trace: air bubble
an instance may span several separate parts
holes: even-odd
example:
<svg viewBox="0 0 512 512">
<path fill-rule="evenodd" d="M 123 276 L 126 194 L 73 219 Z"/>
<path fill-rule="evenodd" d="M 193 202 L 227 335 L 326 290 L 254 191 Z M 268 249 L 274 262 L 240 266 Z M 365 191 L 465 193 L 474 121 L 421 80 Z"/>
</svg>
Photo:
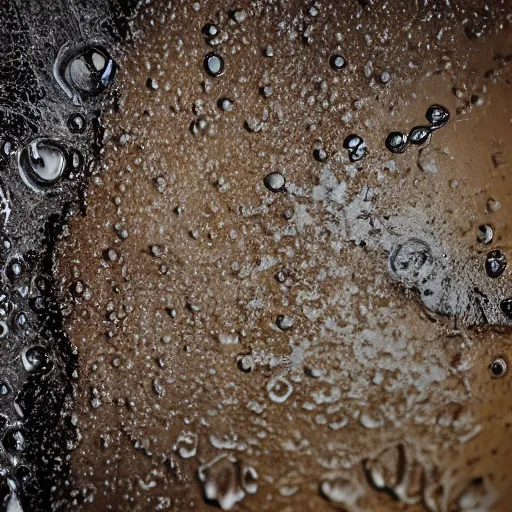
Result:
<svg viewBox="0 0 512 512">
<path fill-rule="evenodd" d="M 210 76 L 215 77 L 221 76 L 224 72 L 224 60 L 218 53 L 211 52 L 206 55 L 204 59 L 204 67 L 206 71 Z"/>
<path fill-rule="evenodd" d="M 66 157 L 63 148 L 56 142 L 49 139 L 36 139 L 31 142 L 20 152 L 19 159 L 19 165 L 20 173 L 24 182 L 33 189 L 35 185 L 46 186 L 54 184 L 62 177 L 66 166 Z"/>
</svg>

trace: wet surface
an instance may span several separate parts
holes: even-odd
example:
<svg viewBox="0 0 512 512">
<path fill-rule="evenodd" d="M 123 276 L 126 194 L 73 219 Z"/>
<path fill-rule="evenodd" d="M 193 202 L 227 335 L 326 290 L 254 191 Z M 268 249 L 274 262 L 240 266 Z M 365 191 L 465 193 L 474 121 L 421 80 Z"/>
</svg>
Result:
<svg viewBox="0 0 512 512">
<path fill-rule="evenodd" d="M 24 452 L 37 481 L 52 482 L 59 497 L 51 499 L 54 507 L 67 510 L 211 510 L 506 511 L 512 494 L 511 422 L 512 281 L 507 263 L 512 248 L 511 8 L 505 2 L 484 7 L 480 2 L 349 2 L 340 6 L 317 2 L 241 2 L 233 7 L 212 2 L 145 5 L 129 24 L 119 6 L 68 4 L 63 11 L 90 13 L 78 17 L 76 27 L 67 20 L 58 36 L 46 36 L 51 50 L 38 68 L 27 71 L 26 89 L 39 107 L 32 111 L 22 96 L 9 116 L 26 116 L 27 122 L 19 133 L 2 107 L 6 137 L 14 148 L 4 160 L 4 228 L 17 245 L 6 247 L 4 288 L 16 297 L 16 314 L 8 312 L 18 326 L 36 324 L 38 336 L 13 337 L 13 355 L 0 360 L 15 383 L 21 374 L 41 403 L 26 422 L 10 416 L 2 432 L 6 453 Z M 51 306 L 25 306 L 21 284 L 44 271 L 58 286 L 51 286 Z M 21 478 L 12 474 L 8 491 L 12 502 L 20 492 L 25 510 L 39 509 L 26 497 Z M 86 215 L 71 218 L 69 227 L 61 228 L 62 216 L 87 200 Z M 55 457 L 36 463 L 49 446 L 58 446 Z M 19 16 L 31 16 L 31 4 L 15 9 Z M 42 25 L 27 36 L 43 42 Z M 58 456 L 70 460 L 60 475 Z M 2 468 L 18 468 L 12 457 Z M 119 46 L 128 25 L 129 41 Z M 83 37 L 69 35 L 78 27 Z"/>
</svg>

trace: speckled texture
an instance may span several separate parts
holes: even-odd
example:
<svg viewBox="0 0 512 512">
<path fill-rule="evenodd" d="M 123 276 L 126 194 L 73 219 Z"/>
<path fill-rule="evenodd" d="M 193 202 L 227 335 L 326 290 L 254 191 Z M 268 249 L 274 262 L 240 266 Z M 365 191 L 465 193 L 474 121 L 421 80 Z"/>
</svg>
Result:
<svg viewBox="0 0 512 512">
<path fill-rule="evenodd" d="M 224 5 L 157 2 L 145 8 L 134 23 L 135 41 L 120 61 L 115 106 L 105 114 L 104 165 L 89 188 L 87 217 L 73 219 L 58 262 L 63 300 L 76 304 L 66 326 L 79 355 L 77 418 L 82 439 L 71 458 L 78 510 L 209 510 L 214 506 L 237 510 L 459 511 L 506 510 L 511 487 L 511 376 L 493 379 L 487 367 L 497 356 L 508 360 L 512 350 L 511 323 L 498 307 L 512 292 L 509 267 L 497 280 L 485 275 L 485 254 L 495 247 L 510 255 L 512 130 L 510 104 L 510 7 L 503 1 L 485 12 L 477 1 L 425 4 L 391 2 L 303 3 L 282 1 Z M 389 132 L 426 124 L 425 110 L 436 102 L 450 110 L 450 123 L 434 132 L 426 147 L 411 146 L 400 155 L 389 153 L 383 143 Z M 351 132 L 364 138 L 368 154 L 352 164 L 342 142 Z M 218 51 L 225 63 L 224 75 L 211 79 L 202 66 L 205 54 Z M 488 246 L 477 243 L 478 225 L 493 225 L 496 239 Z M 263 179 L 275 171 L 287 180 L 282 191 L 268 191 Z M 201 29 L 210 22 L 219 27 L 219 44 L 210 44 Z M 329 63 L 333 52 L 345 56 L 348 66 L 336 71 Z M 88 296 L 67 293 L 77 280 L 84 283 Z M 221 108 L 224 97 L 234 102 L 232 111 Z M 326 161 L 314 157 L 318 148 L 326 149 Z"/>
</svg>

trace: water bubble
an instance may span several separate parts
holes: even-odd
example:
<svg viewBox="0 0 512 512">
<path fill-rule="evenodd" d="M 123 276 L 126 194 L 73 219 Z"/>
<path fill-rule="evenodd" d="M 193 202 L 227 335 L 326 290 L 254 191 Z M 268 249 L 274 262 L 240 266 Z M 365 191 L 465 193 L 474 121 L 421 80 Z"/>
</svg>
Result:
<svg viewBox="0 0 512 512">
<path fill-rule="evenodd" d="M 283 190 L 285 185 L 285 178 L 281 173 L 277 172 L 273 172 L 268 174 L 264 179 L 264 184 L 266 188 L 270 191 L 275 193 Z"/>
<path fill-rule="evenodd" d="M 32 141 L 19 153 L 19 167 L 22 178 L 29 187 L 34 188 L 34 185 L 48 186 L 53 184 L 59 180 L 62 176 L 66 167 L 66 158 L 64 150 L 58 143 L 49 139 L 40 138 Z"/>
<path fill-rule="evenodd" d="M 482 244 L 486 245 L 490 244 L 493 240 L 494 236 L 494 230 L 491 225 L 486 224 L 484 225 L 480 225 L 478 229 L 477 241 Z"/>
<path fill-rule="evenodd" d="M 434 104 L 429 107 L 426 113 L 426 118 L 431 125 L 430 130 L 436 130 L 444 126 L 448 122 L 450 118 L 450 114 L 448 110 L 444 107 L 438 104 Z"/>
<path fill-rule="evenodd" d="M 221 76 L 224 72 L 224 60 L 218 53 L 210 52 L 205 56 L 203 64 L 206 71 L 210 76 L 215 77 Z"/>
<path fill-rule="evenodd" d="M 22 354 L 22 359 L 23 365 L 26 371 L 30 373 L 33 373 L 43 368 L 46 361 L 46 353 L 44 348 L 40 346 L 33 346 L 28 349 Z"/>
<path fill-rule="evenodd" d="M 8 431 L 5 435 L 3 439 L 3 444 L 6 449 L 10 451 L 20 453 L 24 451 L 26 447 L 25 439 L 21 431 L 17 429 L 13 429 Z"/>
<path fill-rule="evenodd" d="M 495 358 L 489 366 L 489 370 L 493 378 L 500 378 L 504 376 L 507 371 L 507 365 L 506 361 L 502 358 Z"/>
<path fill-rule="evenodd" d="M 67 122 L 68 129 L 73 133 L 84 133 L 86 126 L 86 121 L 83 115 L 79 113 L 75 113 L 70 115 Z"/>
<path fill-rule="evenodd" d="M 507 298 L 503 299 L 500 303 L 500 308 L 501 310 L 504 314 L 506 316 L 511 320 L 512 320 L 512 296 L 511 298 Z"/>
<path fill-rule="evenodd" d="M 346 67 L 347 63 L 346 59 L 341 55 L 339 54 L 334 54 L 330 57 L 329 62 L 331 67 L 335 70 L 341 70 Z"/>
<path fill-rule="evenodd" d="M 398 245 L 392 252 L 389 261 L 392 273 L 401 281 L 410 284 L 415 284 L 419 283 L 428 277 L 433 268 L 433 259 L 430 247 L 420 239 L 412 238 L 403 243 Z"/>
<path fill-rule="evenodd" d="M 496 278 L 502 275 L 505 270 L 507 266 L 507 261 L 505 256 L 501 250 L 497 249 L 488 253 L 485 264 L 485 269 L 488 276 L 492 278 Z"/>
<path fill-rule="evenodd" d="M 56 75 L 60 84 L 64 87 L 69 96 L 75 99 L 77 92 L 82 99 L 88 96 L 96 96 L 103 92 L 114 80 L 116 71 L 116 65 L 107 52 L 102 48 L 94 46 L 87 46 L 79 49 L 64 59 L 57 59 L 56 66 Z"/>
<path fill-rule="evenodd" d="M 409 142 L 416 145 L 421 145 L 425 143 L 429 138 L 431 134 L 431 131 L 429 127 L 417 126 L 410 131 L 408 139 Z"/>
<path fill-rule="evenodd" d="M 407 146 L 407 136 L 400 132 L 391 132 L 387 137 L 385 143 L 386 148 L 393 153 L 403 153 Z"/>
</svg>

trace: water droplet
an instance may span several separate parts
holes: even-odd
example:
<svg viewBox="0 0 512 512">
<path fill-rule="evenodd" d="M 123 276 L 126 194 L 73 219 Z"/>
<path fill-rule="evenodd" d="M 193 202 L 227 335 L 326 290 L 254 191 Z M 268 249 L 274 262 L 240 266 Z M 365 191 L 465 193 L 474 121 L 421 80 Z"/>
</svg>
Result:
<svg viewBox="0 0 512 512">
<path fill-rule="evenodd" d="M 229 112 L 233 111 L 234 107 L 234 102 L 228 98 L 221 98 L 218 103 L 219 108 L 224 111 Z"/>
<path fill-rule="evenodd" d="M 285 178 L 281 173 L 277 172 L 273 172 L 268 174 L 264 179 L 264 184 L 266 188 L 270 191 L 275 193 L 283 190 L 285 185 Z"/>
<path fill-rule="evenodd" d="M 489 370 L 493 378 L 500 378 L 504 376 L 507 371 L 507 365 L 506 361 L 502 358 L 496 358 L 489 366 Z"/>
<path fill-rule="evenodd" d="M 433 268 L 433 257 L 429 246 L 421 240 L 413 238 L 402 244 L 398 245 L 390 255 L 390 267 L 392 272 L 400 281 L 410 284 L 416 284 L 427 278 L 430 274 Z"/>
<path fill-rule="evenodd" d="M 294 324 L 293 318 L 290 317 L 286 315 L 278 315 L 276 318 L 276 324 L 279 329 L 283 331 L 284 331 L 288 330 L 292 328 Z"/>
<path fill-rule="evenodd" d="M 484 225 L 480 225 L 478 229 L 477 241 L 482 244 L 486 245 L 490 244 L 493 240 L 494 236 L 494 231 L 492 227 L 492 226 L 486 224 Z"/>
<path fill-rule="evenodd" d="M 23 365 L 26 371 L 30 373 L 33 373 L 39 370 L 43 369 L 44 365 L 46 361 L 46 353 L 44 348 L 40 346 L 33 346 L 26 350 L 22 355 L 22 359 Z"/>
<path fill-rule="evenodd" d="M 215 77 L 221 76 L 224 72 L 224 60 L 218 53 L 211 52 L 206 55 L 204 59 L 204 67 L 206 71 L 210 76 Z"/>
<path fill-rule="evenodd" d="M 6 272 L 8 276 L 11 281 L 15 281 L 21 277 L 23 273 L 24 268 L 24 264 L 22 260 L 16 257 L 12 258 L 7 265 L 7 272 Z"/>
<path fill-rule="evenodd" d="M 322 163 L 326 161 L 328 157 L 327 153 L 324 148 L 320 147 L 314 149 L 313 154 L 314 157 L 317 161 Z"/>
<path fill-rule="evenodd" d="M 379 77 L 380 81 L 382 84 L 386 84 L 390 81 L 391 77 L 390 73 L 387 71 L 385 71 L 381 73 Z"/>
<path fill-rule="evenodd" d="M 430 130 L 436 130 L 444 126 L 448 122 L 450 118 L 450 114 L 448 110 L 444 107 L 438 104 L 434 104 L 429 107 L 426 113 L 426 118 L 431 125 Z"/>
<path fill-rule="evenodd" d="M 268 85 L 265 86 L 260 89 L 260 91 L 261 95 L 265 98 L 269 98 L 273 94 L 273 90 L 272 86 Z"/>
<path fill-rule="evenodd" d="M 503 299 L 500 303 L 500 308 L 503 313 L 511 320 L 512 320 L 512 298 L 505 298 L 507 299 Z"/>
<path fill-rule="evenodd" d="M 51 185 L 58 181 L 62 176 L 66 167 L 66 158 L 64 150 L 58 143 L 49 139 L 35 139 L 26 146 L 19 154 L 19 167 L 22 178 L 27 185 L 34 189 L 34 185 L 47 186 Z"/>
<path fill-rule="evenodd" d="M 10 451 L 20 453 L 24 451 L 26 447 L 25 439 L 21 431 L 17 429 L 13 429 L 8 431 L 5 435 L 3 439 L 3 444 L 6 449 Z"/>
<path fill-rule="evenodd" d="M 0 382 L 0 400 L 4 399 L 12 393 L 12 390 L 10 385 L 6 379 L 1 379 Z"/>
<path fill-rule="evenodd" d="M 86 126 L 86 121 L 83 115 L 79 113 L 75 113 L 70 115 L 67 122 L 68 129 L 73 133 L 84 133 Z"/>
<path fill-rule="evenodd" d="M 56 76 L 59 82 L 65 89 L 69 96 L 75 100 L 77 93 L 82 100 L 89 96 L 96 96 L 103 92 L 114 80 L 116 71 L 116 65 L 107 52 L 102 48 L 94 46 L 86 46 L 72 53 L 65 58 L 58 58 L 56 64 Z M 67 48 L 60 51 L 66 53 Z"/>
<path fill-rule="evenodd" d="M 501 250 L 497 249 L 488 253 L 485 264 L 485 269 L 488 276 L 492 278 L 496 278 L 502 275 L 505 270 L 507 266 L 507 261 L 505 256 Z"/>
<path fill-rule="evenodd" d="M 346 67 L 347 63 L 346 59 L 341 55 L 339 54 L 333 54 L 330 58 L 329 62 L 333 70 L 341 70 Z"/>
<path fill-rule="evenodd" d="M 19 330 L 21 331 L 25 330 L 28 326 L 28 319 L 26 313 L 22 312 L 18 312 L 16 316 L 14 322 L 15 327 Z"/>
<path fill-rule="evenodd" d="M 385 143 L 386 148 L 393 153 L 402 153 L 406 150 L 407 144 L 407 136 L 400 132 L 391 132 L 387 137 Z"/>
<path fill-rule="evenodd" d="M 359 160 L 365 156 L 367 152 L 366 145 L 362 137 L 355 134 L 350 134 L 344 139 L 343 147 L 348 150 L 349 158 L 350 162 L 355 162 Z"/>
<path fill-rule="evenodd" d="M 208 38 L 212 38 L 216 36 L 218 34 L 218 30 L 217 26 L 211 23 L 210 23 L 206 25 L 205 25 L 202 30 L 204 35 Z"/>
<path fill-rule="evenodd" d="M 421 145 L 425 143 L 429 138 L 431 134 L 430 128 L 421 126 L 416 126 L 410 131 L 408 139 L 409 142 L 416 145 Z"/>
</svg>

